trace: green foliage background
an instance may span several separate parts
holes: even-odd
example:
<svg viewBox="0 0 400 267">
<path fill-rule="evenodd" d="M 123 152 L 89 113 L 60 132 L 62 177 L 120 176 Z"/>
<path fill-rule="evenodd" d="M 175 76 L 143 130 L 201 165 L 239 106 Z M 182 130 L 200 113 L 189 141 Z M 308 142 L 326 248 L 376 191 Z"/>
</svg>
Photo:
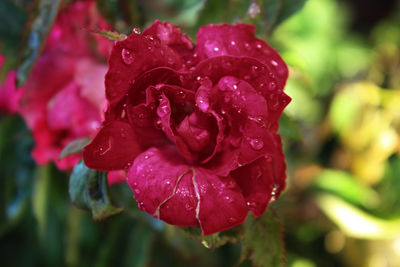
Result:
<svg viewBox="0 0 400 267">
<path fill-rule="evenodd" d="M 0 266 L 257 266 L 284 266 L 303 267 L 326 266 L 400 266 L 400 1 L 376 1 L 372 14 L 368 8 L 373 1 L 361 1 L 309 0 L 142 0 L 97 0 L 100 10 L 117 32 L 129 34 L 134 27 L 146 28 L 155 19 L 166 20 L 178 25 L 194 39 L 199 26 L 211 23 L 254 23 L 257 27 L 257 33 L 279 51 L 290 67 L 290 77 L 285 91 L 293 98 L 280 122 L 288 168 L 288 186 L 278 201 L 273 203 L 265 215 L 258 219 L 249 216 L 243 226 L 203 238 L 197 228 L 179 228 L 167 225 L 138 210 L 129 188 L 123 185 L 107 188 L 103 174 L 87 170 L 83 164 L 77 165 L 72 175 L 58 171 L 53 165 L 37 167 L 29 155 L 33 145 L 31 134 L 20 117 L 0 115 Z M 19 83 L 24 82 L 37 57 L 58 10 L 74 1 L 18 0 L 1 0 L 0 5 L 0 52 L 8 56 L 0 77 L 4 77 L 7 70 L 18 69 Z M 94 187 L 102 193 L 101 198 L 94 198 L 89 192 Z M 79 191 L 68 191 L 69 183 Z M 78 209 L 71 201 L 77 205 L 89 210 Z M 103 220 L 94 220 L 118 213 Z M 124 207 L 123 212 L 114 207 Z"/>
</svg>

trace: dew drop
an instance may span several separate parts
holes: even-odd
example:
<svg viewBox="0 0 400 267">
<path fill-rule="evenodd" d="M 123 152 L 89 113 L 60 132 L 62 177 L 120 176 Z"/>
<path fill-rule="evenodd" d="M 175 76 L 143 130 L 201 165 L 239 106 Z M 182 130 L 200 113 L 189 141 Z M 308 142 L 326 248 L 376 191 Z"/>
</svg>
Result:
<svg viewBox="0 0 400 267">
<path fill-rule="evenodd" d="M 198 107 L 199 107 L 201 111 L 206 112 L 208 110 L 209 106 L 208 100 L 202 97 L 198 97 L 196 100 L 197 103 L 196 103 Z"/>
<path fill-rule="evenodd" d="M 244 45 L 246 49 L 250 50 L 250 44 L 249 43 L 245 43 Z"/>
<path fill-rule="evenodd" d="M 237 220 L 235 218 L 231 217 L 228 219 L 228 222 L 232 224 L 236 222 Z"/>
<path fill-rule="evenodd" d="M 155 126 L 157 129 L 161 129 L 161 125 L 162 123 L 160 119 L 159 119 L 155 121 Z"/>
<path fill-rule="evenodd" d="M 266 162 L 270 162 L 268 163 L 272 162 L 272 156 L 270 155 L 266 155 L 265 158 Z"/>
<path fill-rule="evenodd" d="M 129 169 L 131 167 L 132 163 L 130 162 L 129 162 L 125 164 L 124 169 Z"/>
<path fill-rule="evenodd" d="M 256 208 L 256 203 L 254 202 L 249 202 L 249 200 L 246 204 L 249 209 L 253 209 Z"/>
<path fill-rule="evenodd" d="M 141 32 L 140 28 L 136 27 L 131 31 L 136 34 L 141 34 Z"/>
<path fill-rule="evenodd" d="M 124 63 L 128 65 L 132 64 L 135 60 L 133 51 L 129 50 L 130 49 L 123 48 L 121 53 L 122 57 Z"/>
<path fill-rule="evenodd" d="M 163 117 L 167 115 L 169 112 L 170 114 L 170 109 L 168 105 L 165 103 L 161 104 L 157 109 L 157 113 L 159 117 Z"/>
<path fill-rule="evenodd" d="M 278 64 L 275 60 L 271 60 L 271 64 L 276 67 L 278 66 Z"/>
<path fill-rule="evenodd" d="M 250 139 L 250 145 L 253 149 L 259 151 L 257 150 L 261 150 L 264 146 L 264 142 L 261 139 L 257 138 L 253 139 Z"/>
<path fill-rule="evenodd" d="M 226 187 L 230 189 L 236 188 L 235 187 L 235 183 L 231 178 L 227 183 Z"/>
<path fill-rule="evenodd" d="M 122 120 L 123 119 L 124 119 L 126 115 L 126 113 L 125 108 L 124 111 L 123 109 L 120 116 Z"/>
<path fill-rule="evenodd" d="M 193 207 L 188 203 L 185 205 L 186 212 L 187 210 L 188 212 L 193 210 L 195 208 Z"/>
<path fill-rule="evenodd" d="M 276 88 L 276 83 L 272 81 L 269 83 L 268 89 L 271 91 L 274 91 Z"/>
<path fill-rule="evenodd" d="M 138 202 L 138 208 L 143 211 L 145 211 L 144 203 L 142 202 Z"/>
<path fill-rule="evenodd" d="M 218 81 L 218 86 L 221 91 L 234 91 L 238 89 L 238 79 L 234 77 L 228 76 L 221 78 L 219 82 Z"/>
<path fill-rule="evenodd" d="M 262 117 L 254 116 L 256 117 L 251 116 L 248 116 L 248 119 L 254 122 L 259 126 L 262 128 L 266 128 L 266 123 L 265 123 L 263 118 Z"/>
<path fill-rule="evenodd" d="M 213 51 L 214 50 L 216 52 L 220 51 L 219 50 L 219 48 L 218 47 L 214 47 Z"/>
<path fill-rule="evenodd" d="M 262 48 L 262 44 L 260 43 L 259 42 L 256 46 L 257 49 L 261 49 Z"/>
<path fill-rule="evenodd" d="M 274 185 L 271 192 L 271 197 L 270 201 L 272 202 L 277 200 L 276 199 L 279 193 L 279 185 L 275 184 Z"/>
<path fill-rule="evenodd" d="M 134 191 L 135 195 L 141 194 L 139 193 L 142 192 L 138 189 L 134 189 Z"/>
<path fill-rule="evenodd" d="M 254 64 L 251 68 L 253 72 L 255 72 L 259 70 L 259 67 L 255 65 Z"/>
</svg>

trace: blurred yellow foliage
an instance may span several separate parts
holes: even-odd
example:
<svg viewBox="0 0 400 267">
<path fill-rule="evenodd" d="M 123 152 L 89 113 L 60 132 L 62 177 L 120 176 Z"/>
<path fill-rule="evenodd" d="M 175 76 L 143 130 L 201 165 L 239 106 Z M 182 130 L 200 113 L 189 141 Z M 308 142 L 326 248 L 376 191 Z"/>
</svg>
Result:
<svg viewBox="0 0 400 267">
<path fill-rule="evenodd" d="M 351 153 L 353 159 L 349 166 L 355 175 L 363 182 L 371 185 L 379 182 L 382 177 L 387 159 L 394 153 L 399 153 L 399 145 L 400 141 L 399 136 L 400 130 L 399 126 L 400 116 L 400 91 L 383 89 L 370 82 L 362 81 L 343 86 L 333 100 L 330 111 L 330 120 L 334 130 L 337 132 L 345 149 Z"/>
</svg>

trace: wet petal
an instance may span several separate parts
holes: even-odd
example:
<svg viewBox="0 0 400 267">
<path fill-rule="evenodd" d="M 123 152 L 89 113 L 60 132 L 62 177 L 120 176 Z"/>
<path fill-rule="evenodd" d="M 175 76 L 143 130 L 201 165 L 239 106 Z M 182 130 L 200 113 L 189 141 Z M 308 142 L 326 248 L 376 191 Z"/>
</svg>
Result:
<svg viewBox="0 0 400 267">
<path fill-rule="evenodd" d="M 260 158 L 252 163 L 243 166 L 239 168 L 231 173 L 232 177 L 236 180 L 242 190 L 248 209 L 253 212 L 254 216 L 258 217 L 262 215 L 267 207 L 268 203 L 277 199 L 284 188 L 285 184 L 284 182 L 285 178 L 285 166 L 281 152 L 282 148 L 277 146 L 276 152 L 269 156 Z"/>
<path fill-rule="evenodd" d="M 112 103 L 118 102 L 124 95 L 130 91 L 132 84 L 141 74 L 149 70 L 159 67 L 167 67 L 177 70 L 182 67 L 182 60 L 180 55 L 164 44 L 157 38 L 151 38 L 148 36 L 132 33 L 126 40 L 116 42 L 112 50 L 109 60 L 109 69 L 106 75 L 105 83 L 106 87 L 106 96 L 109 102 Z"/>
<path fill-rule="evenodd" d="M 201 226 L 203 234 L 207 235 L 227 229 L 243 222 L 248 212 L 240 188 L 231 177 L 220 177 L 204 169 L 192 167 L 186 164 L 173 147 L 166 147 L 162 148 L 152 148 L 138 156 L 128 174 L 128 183 L 134 192 L 139 208 L 168 223 L 180 226 Z"/>
<path fill-rule="evenodd" d="M 196 194 L 200 202 L 199 206 L 197 207 L 199 220 L 203 235 L 207 235 L 228 229 L 242 223 L 245 219 L 248 212 L 246 207 L 244 198 L 240 189 L 231 177 L 220 177 L 209 171 L 201 168 L 195 168 L 193 176 L 193 182 L 196 192 Z"/>
<path fill-rule="evenodd" d="M 135 195 L 139 208 L 156 217 L 175 225 L 184 226 L 194 226 L 199 225 L 196 218 L 195 209 L 186 208 L 187 205 L 197 207 L 197 200 L 193 186 L 191 182 L 191 173 L 190 168 L 179 155 L 173 147 L 155 148 L 153 147 L 139 155 L 135 160 L 133 165 L 128 174 L 128 183 Z"/>
<path fill-rule="evenodd" d="M 128 123 L 117 121 L 112 121 L 104 126 L 97 134 L 90 144 L 83 149 L 83 156 L 85 164 L 90 168 L 98 170 L 105 171 L 124 169 L 128 169 L 131 165 L 134 159 L 141 151 L 132 128 Z"/>
<path fill-rule="evenodd" d="M 247 25 L 243 24 L 231 25 L 224 24 L 220 25 L 211 24 L 200 28 L 196 38 L 197 43 L 196 50 L 200 58 L 207 58 L 226 55 L 230 56 L 247 57 L 253 58 L 268 66 L 268 67 L 277 77 L 282 87 L 284 86 L 288 76 L 288 70 L 286 65 L 277 52 L 264 41 L 255 37 L 254 33 L 255 29 L 255 25 Z"/>
</svg>

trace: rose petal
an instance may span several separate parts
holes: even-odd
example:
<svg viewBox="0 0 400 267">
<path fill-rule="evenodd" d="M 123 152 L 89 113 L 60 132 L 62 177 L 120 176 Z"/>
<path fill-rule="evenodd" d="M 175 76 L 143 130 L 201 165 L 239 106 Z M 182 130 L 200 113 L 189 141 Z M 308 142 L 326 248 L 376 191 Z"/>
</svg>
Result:
<svg viewBox="0 0 400 267">
<path fill-rule="evenodd" d="M 172 24 L 167 22 L 161 22 L 156 20 L 150 27 L 143 31 L 143 35 L 157 36 L 161 41 L 164 44 L 170 47 L 175 50 L 178 54 L 183 55 L 187 55 L 192 52 L 193 46 L 192 42 L 187 34 L 182 34 L 179 28 Z"/>
<path fill-rule="evenodd" d="M 193 182 L 196 192 L 196 194 L 200 202 L 199 206 L 197 207 L 199 220 L 203 235 L 208 235 L 213 233 L 222 231 L 242 223 L 245 219 L 248 212 L 246 207 L 244 198 L 239 187 L 234 183 L 232 177 L 221 178 L 211 171 L 200 168 L 195 168 L 193 176 Z"/>
<path fill-rule="evenodd" d="M 225 55 L 243 57 L 250 57 L 260 61 L 268 67 L 277 77 L 282 88 L 285 84 L 288 76 L 288 70 L 286 65 L 277 52 L 261 39 L 256 38 L 254 34 L 256 26 L 243 24 L 231 25 L 224 24 L 220 25 L 211 24 L 206 26 L 200 27 L 196 37 L 197 44 L 195 49 L 201 59 Z"/>
<path fill-rule="evenodd" d="M 137 142 L 135 135 L 131 126 L 127 123 L 119 121 L 112 121 L 104 126 L 97 134 L 90 144 L 83 149 L 83 156 L 85 164 L 90 168 L 103 171 L 126 169 L 130 167 L 134 159 L 141 151 L 139 144 Z"/>
<path fill-rule="evenodd" d="M 171 224 L 181 226 L 193 226 L 200 225 L 204 235 L 215 233 L 242 223 L 247 215 L 247 208 L 239 187 L 231 177 L 219 177 L 203 168 L 194 168 L 187 165 L 172 147 L 151 148 L 137 157 L 128 174 L 128 183 L 134 192 L 139 208 Z"/>
<path fill-rule="evenodd" d="M 195 209 L 185 209 L 186 204 L 191 204 L 195 207 L 197 204 L 197 200 L 191 180 L 188 181 L 186 175 L 191 173 L 190 168 L 172 147 L 166 147 L 162 149 L 153 147 L 139 155 L 135 160 L 131 168 L 128 173 L 128 183 L 135 195 L 139 208 L 154 216 L 158 217 L 162 214 L 161 220 L 166 218 L 170 224 L 185 226 L 194 226 L 199 224 L 195 216 Z M 160 214 L 160 206 L 179 193 L 176 197 L 183 201 L 178 203 L 178 207 L 169 205 L 169 209 L 165 210 L 165 207 Z M 176 208 L 178 208 L 177 216 L 171 216 L 168 212 L 175 213 Z"/>
<path fill-rule="evenodd" d="M 124 40 L 116 42 L 112 50 L 109 60 L 109 69 L 106 75 L 105 83 L 106 87 L 106 95 L 109 102 L 112 103 L 118 102 L 126 93 L 128 93 L 132 83 L 132 80 L 148 70 L 160 67 L 167 67 L 178 70 L 182 67 L 182 61 L 181 56 L 164 44 L 159 39 L 149 35 L 142 35 L 134 33 Z"/>
<path fill-rule="evenodd" d="M 123 183 L 126 181 L 127 174 L 125 170 L 118 170 L 116 171 L 111 171 L 107 173 L 107 179 L 108 183 L 110 186 L 118 184 Z"/>
</svg>

